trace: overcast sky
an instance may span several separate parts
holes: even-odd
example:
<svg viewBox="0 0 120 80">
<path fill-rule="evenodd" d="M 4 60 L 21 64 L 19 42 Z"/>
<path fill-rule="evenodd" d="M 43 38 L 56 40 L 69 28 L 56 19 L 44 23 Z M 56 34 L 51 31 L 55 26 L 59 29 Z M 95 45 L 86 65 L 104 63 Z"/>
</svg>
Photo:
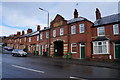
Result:
<svg viewBox="0 0 120 80">
<path fill-rule="evenodd" d="M 73 14 L 75 7 L 78 11 L 80 16 L 84 17 L 93 22 L 95 21 L 95 9 L 98 8 L 99 8 L 102 15 L 102 17 L 118 13 L 118 2 L 3 2 L 1 3 L 0 4 L 0 13 L 3 13 L 1 14 L 0 15 L 0 23 L 0 27 L 2 31 L 2 33 L 0 33 L 0 36 L 8 36 L 8 35 L 17 33 L 17 31 L 27 30 L 28 28 L 32 28 L 34 32 L 35 30 L 36 32 L 36 25 L 38 25 L 39 24 L 42 28 L 47 26 L 47 12 L 46 12 L 39 10 L 39 6 L 40 7 L 48 11 L 49 11 L 50 17 L 50 21 L 54 19 L 57 14 L 59 14 L 65 18 L 67 20 L 71 19 L 73 18 Z M 78 3 L 77 7 L 76 4 L 76 3 Z"/>
</svg>

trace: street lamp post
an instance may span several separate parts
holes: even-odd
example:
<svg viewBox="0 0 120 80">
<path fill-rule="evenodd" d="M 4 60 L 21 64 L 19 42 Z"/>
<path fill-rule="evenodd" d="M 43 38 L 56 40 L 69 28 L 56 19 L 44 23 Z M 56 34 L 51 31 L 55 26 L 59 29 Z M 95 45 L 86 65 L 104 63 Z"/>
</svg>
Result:
<svg viewBox="0 0 120 80">
<path fill-rule="evenodd" d="M 49 28 L 49 12 L 47 10 L 40 8 L 39 9 L 48 13 L 48 21 L 47 25 Z"/>
<path fill-rule="evenodd" d="M 49 33 L 49 35 L 47 47 L 47 55 L 49 53 L 50 55 L 50 29 L 48 33 Z M 39 9 L 48 13 L 48 22 L 47 25 L 49 29 L 49 12 L 46 10 L 42 8 L 39 8 Z"/>
</svg>

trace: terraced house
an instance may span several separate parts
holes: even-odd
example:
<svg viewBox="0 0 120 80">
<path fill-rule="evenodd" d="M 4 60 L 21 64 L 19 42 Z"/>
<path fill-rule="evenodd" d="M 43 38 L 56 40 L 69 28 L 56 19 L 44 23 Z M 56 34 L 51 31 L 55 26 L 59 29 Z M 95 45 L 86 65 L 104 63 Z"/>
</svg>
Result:
<svg viewBox="0 0 120 80">
<path fill-rule="evenodd" d="M 111 15 L 105 17 L 101 17 L 101 13 L 100 13 L 99 9 L 96 9 L 96 20 L 92 26 L 91 28 L 92 30 L 92 39 L 93 47 L 92 58 L 98 58 L 113 59 L 120 59 L 120 13 Z"/>
<path fill-rule="evenodd" d="M 72 54 L 71 58 L 76 59 L 96 58 L 101 59 L 120 59 L 120 14 L 116 14 L 104 17 L 101 17 L 101 14 L 98 8 L 96 8 L 96 20 L 94 23 L 87 19 L 81 16 L 78 16 L 78 12 L 77 9 L 74 10 L 73 19 L 67 20 L 60 15 L 58 13 L 56 16 L 50 24 L 50 27 L 44 27 L 44 29 L 40 30 L 40 25 L 37 26 L 37 31 L 33 32 L 32 33 L 32 29 L 28 29 L 26 35 L 23 30 L 22 33 L 22 34 L 16 37 L 5 39 L 4 38 L 5 44 L 6 42 L 9 47 L 9 44 L 13 45 L 13 48 L 26 49 L 27 49 L 28 53 L 32 53 L 37 52 L 39 56 L 44 54 L 45 51 L 48 56 L 58 56 L 62 57 L 66 56 L 67 53 L 71 53 Z M 7 42 L 11 40 L 13 40 L 13 42 Z"/>
</svg>

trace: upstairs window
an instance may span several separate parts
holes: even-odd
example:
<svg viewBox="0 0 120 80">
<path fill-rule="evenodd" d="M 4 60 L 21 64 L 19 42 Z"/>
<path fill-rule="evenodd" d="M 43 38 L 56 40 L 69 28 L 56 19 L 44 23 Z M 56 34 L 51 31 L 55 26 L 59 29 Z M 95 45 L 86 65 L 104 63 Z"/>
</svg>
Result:
<svg viewBox="0 0 120 80">
<path fill-rule="evenodd" d="M 71 34 L 76 34 L 76 26 L 74 25 L 72 26 L 71 27 Z"/>
<path fill-rule="evenodd" d="M 53 30 L 53 37 L 56 37 L 56 30 Z"/>
<path fill-rule="evenodd" d="M 37 41 L 39 41 L 39 35 L 37 35 Z"/>
<path fill-rule="evenodd" d="M 60 28 L 60 35 L 64 35 L 64 28 Z"/>
<path fill-rule="evenodd" d="M 113 33 L 115 34 L 119 34 L 119 25 L 118 24 L 114 24 L 113 27 Z"/>
<path fill-rule="evenodd" d="M 49 38 L 49 32 L 46 32 L 46 38 Z"/>
<path fill-rule="evenodd" d="M 40 39 L 42 39 L 42 33 L 40 33 Z"/>
<path fill-rule="evenodd" d="M 98 36 L 105 36 L 105 31 L 104 27 L 98 27 Z"/>
<path fill-rule="evenodd" d="M 80 33 L 84 33 L 85 31 L 84 24 L 79 24 L 80 32 Z"/>
</svg>

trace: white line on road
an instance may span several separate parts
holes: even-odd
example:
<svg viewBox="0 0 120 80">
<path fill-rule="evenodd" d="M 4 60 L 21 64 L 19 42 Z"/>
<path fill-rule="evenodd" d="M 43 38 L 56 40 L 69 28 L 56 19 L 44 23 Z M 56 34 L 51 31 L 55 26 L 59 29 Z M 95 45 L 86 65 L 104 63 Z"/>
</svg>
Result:
<svg viewBox="0 0 120 80">
<path fill-rule="evenodd" d="M 75 77 L 70 76 L 71 79 L 83 80 L 87 80 L 87 79 Z"/>
<path fill-rule="evenodd" d="M 41 71 L 33 69 L 23 67 L 15 65 L 11 65 L 14 67 L 17 67 L 18 68 L 27 70 L 37 72 L 42 73 L 46 73 L 43 71 Z"/>
</svg>

